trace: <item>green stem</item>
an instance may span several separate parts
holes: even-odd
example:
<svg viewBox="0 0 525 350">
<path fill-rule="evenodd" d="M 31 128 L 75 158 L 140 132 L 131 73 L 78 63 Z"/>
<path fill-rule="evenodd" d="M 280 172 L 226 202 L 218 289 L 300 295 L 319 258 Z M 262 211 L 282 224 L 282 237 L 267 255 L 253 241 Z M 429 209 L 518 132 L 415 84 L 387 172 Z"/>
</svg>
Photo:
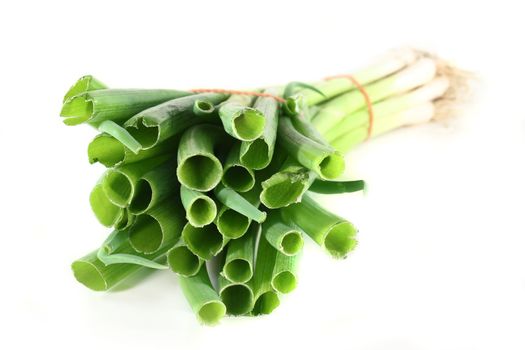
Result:
<svg viewBox="0 0 525 350">
<path fill-rule="evenodd" d="M 226 308 L 211 283 L 205 265 L 203 265 L 197 275 L 189 277 L 179 276 L 179 282 L 181 289 L 194 313 L 195 313 L 199 321 L 207 325 L 212 325 L 218 323 L 226 313 Z"/>
<path fill-rule="evenodd" d="M 159 263 L 149 258 L 143 254 L 138 254 L 134 252 L 129 242 L 129 232 L 125 230 L 126 231 L 113 231 L 103 244 L 99 249 L 96 257 L 106 265 L 120 264 L 125 263 L 134 264 L 154 269 L 168 269 L 167 265 Z M 166 247 L 162 250 L 162 254 L 166 252 L 168 247 Z M 119 252 L 124 251 L 126 252 Z"/>
<path fill-rule="evenodd" d="M 130 243 L 137 252 L 148 254 L 152 254 L 166 246 L 173 246 L 180 236 L 186 221 L 184 217 L 184 211 L 177 197 L 172 197 L 161 203 L 146 213 L 137 216 L 136 222 L 130 229 Z"/>
<path fill-rule="evenodd" d="M 265 128 L 265 117 L 259 110 L 250 107 L 253 97 L 245 95 L 232 95 L 219 109 L 219 114 L 225 131 L 236 139 L 243 141 L 253 141 L 261 137 Z"/>
<path fill-rule="evenodd" d="M 191 224 L 187 223 L 182 232 L 182 236 L 184 241 L 192 252 L 203 260 L 209 260 L 220 252 L 223 248 L 225 244 L 225 240 L 223 236 L 214 225 L 208 225 L 204 227 L 193 227 Z"/>
<path fill-rule="evenodd" d="M 104 132 L 110 135 L 116 139 L 120 142 L 135 154 L 137 154 L 141 150 L 141 146 L 139 142 L 135 140 L 127 130 L 116 123 L 110 120 L 106 120 L 101 123 L 98 127 L 98 132 Z"/>
<path fill-rule="evenodd" d="M 188 277 L 193 276 L 197 274 L 201 268 L 204 262 L 201 258 L 194 254 L 181 239 L 167 254 L 167 261 L 169 266 L 172 271 L 182 276 Z"/>
<path fill-rule="evenodd" d="M 245 216 L 228 207 L 224 205 L 219 209 L 215 222 L 215 224 L 220 233 L 226 238 L 231 239 L 236 239 L 243 236 L 247 231 L 250 225 L 251 220 Z"/>
<path fill-rule="evenodd" d="M 289 293 L 295 289 L 297 285 L 297 270 L 298 264 L 300 257 L 300 253 L 292 256 L 286 255 L 280 252 L 277 252 L 275 265 L 273 271 L 272 276 L 272 280 L 271 284 L 274 289 L 279 292 L 284 294 Z"/>
<path fill-rule="evenodd" d="M 125 230 L 133 225 L 136 219 L 136 215 L 130 212 L 129 208 L 125 208 L 123 214 L 119 220 L 115 223 L 114 228 L 117 230 Z"/>
<path fill-rule="evenodd" d="M 109 200 L 117 206 L 125 208 L 130 204 L 135 194 L 136 185 L 141 177 L 146 173 L 159 166 L 169 160 L 167 155 L 146 159 L 142 161 L 121 166 L 122 167 L 112 168 L 107 170 L 102 180 L 102 186 Z"/>
<path fill-rule="evenodd" d="M 266 239 L 260 239 L 258 248 L 254 274 L 252 279 L 250 282 L 250 286 L 253 292 L 255 301 L 252 313 L 255 315 L 266 314 L 270 314 L 274 309 L 278 307 L 280 303 L 278 295 L 273 289 L 271 284 L 277 251 L 270 245 Z"/>
<path fill-rule="evenodd" d="M 255 101 L 254 108 L 259 111 L 264 115 L 265 121 L 264 130 L 260 138 L 252 141 L 246 141 L 241 144 L 240 157 L 242 164 L 251 169 L 262 169 L 268 166 L 273 156 L 277 134 L 278 116 L 278 103 L 274 98 L 266 97 L 260 97 Z M 278 89 L 268 89 L 264 92 L 275 95 L 278 93 Z"/>
<path fill-rule="evenodd" d="M 95 250 L 87 255 L 73 262 L 71 266 L 72 270 L 77 281 L 85 285 L 86 287 L 95 291 L 106 291 L 118 284 L 134 273 L 145 268 L 141 265 L 126 263 L 118 263 L 107 265 L 102 262 L 97 257 L 99 250 Z M 114 248 L 114 253 L 119 254 L 131 254 L 146 258 L 146 255 L 137 254 L 126 240 L 120 245 Z M 155 253 L 147 256 L 147 259 L 158 262 L 165 257 L 168 246 L 163 249 L 159 250 Z"/>
<path fill-rule="evenodd" d="M 181 186 L 181 199 L 186 212 L 186 217 L 190 224 L 195 227 L 202 227 L 211 224 L 214 220 L 217 214 L 217 207 L 214 201 L 210 197 L 203 193 L 189 189 L 185 186 Z"/>
<path fill-rule="evenodd" d="M 329 181 L 315 180 L 310 187 L 309 191 L 324 194 L 332 194 L 347 193 L 359 191 L 364 190 L 366 186 L 365 182 L 363 180 L 349 181 Z"/>
<path fill-rule="evenodd" d="M 125 215 L 125 210 L 111 202 L 107 196 L 103 188 L 101 180 L 104 178 L 104 174 L 101 179 L 95 186 L 91 192 L 89 199 L 91 208 L 97 219 L 101 224 L 107 227 L 111 227 L 115 225 L 122 220 Z"/>
<path fill-rule="evenodd" d="M 283 166 L 281 170 L 274 174 L 266 180 L 262 182 L 262 191 L 260 195 L 261 202 L 267 207 L 271 209 L 281 208 L 300 201 L 303 195 L 308 189 L 316 177 L 314 172 L 303 167 L 293 160 L 288 160 Z"/>
<path fill-rule="evenodd" d="M 305 195 L 300 203 L 295 204 L 281 210 L 285 222 L 294 224 L 298 226 L 316 242 L 335 258 L 344 258 L 356 246 L 357 242 L 355 238 L 357 230 L 350 222 L 328 211 L 320 206 L 309 196 Z"/>
<path fill-rule="evenodd" d="M 252 205 L 249 201 L 233 190 L 220 185 L 215 188 L 214 193 L 218 200 L 226 206 L 245 216 L 250 219 L 260 223 L 264 222 L 266 218 L 266 213 L 259 210 L 256 206 Z"/>
<path fill-rule="evenodd" d="M 364 85 L 379 80 L 396 72 L 413 63 L 418 58 L 419 53 L 412 49 L 403 49 L 392 52 L 390 52 L 379 60 L 356 72 L 352 75 L 360 84 Z M 346 77 L 341 77 L 322 81 L 313 85 L 324 94 L 321 95 L 312 90 L 305 89 L 300 92 L 310 106 L 329 100 L 336 96 L 354 89 L 355 87 L 351 80 Z"/>
<path fill-rule="evenodd" d="M 408 68 L 365 87 L 367 95 L 371 103 L 375 103 L 388 97 L 408 91 L 425 84 L 434 78 L 436 70 L 435 62 L 431 59 L 421 59 Z M 354 90 L 333 99 L 326 103 L 318 114 L 313 119 L 313 125 L 323 134 L 334 127 L 346 116 L 366 106 L 365 98 L 359 90 Z"/>
<path fill-rule="evenodd" d="M 344 158 L 331 147 L 315 140 L 304 135 L 295 128 L 291 118 L 281 118 L 279 124 L 279 144 L 293 157 L 302 165 L 308 169 L 312 170 L 322 178 L 329 179 L 333 179 L 338 177 L 344 172 Z"/>
<path fill-rule="evenodd" d="M 253 293 L 247 284 L 240 283 L 236 283 L 228 280 L 222 276 L 219 275 L 218 280 L 219 290 L 219 294 L 226 307 L 228 315 L 244 315 L 251 311 L 253 306 Z"/>
<path fill-rule="evenodd" d="M 279 212 L 272 211 L 262 226 L 263 237 L 276 249 L 281 253 L 288 256 L 296 255 L 303 248 L 303 240 L 301 231 L 283 223 Z"/>
<path fill-rule="evenodd" d="M 134 163 L 157 156 L 163 155 L 168 153 L 172 153 L 179 141 L 177 137 L 171 139 L 152 149 L 140 151 L 136 154 L 126 147 L 119 141 L 113 137 L 107 134 L 100 134 L 93 139 L 88 146 L 88 157 L 90 164 L 96 163 L 98 162 L 107 167 L 117 167 L 126 164 Z"/>
<path fill-rule="evenodd" d="M 209 117 L 198 117 L 193 112 L 196 101 L 207 102 L 213 105 L 218 104 L 228 96 L 223 94 L 198 94 L 174 99 L 141 111 L 128 120 L 124 125 L 131 134 L 141 145 L 143 149 L 153 148 L 158 144 L 194 125 L 212 121 Z"/>
<path fill-rule="evenodd" d="M 224 265 L 221 274 L 227 279 L 235 283 L 246 283 L 253 277 L 253 270 L 255 247 L 256 240 L 259 229 L 259 225 L 253 224 L 249 231 L 241 237 L 233 240 L 229 242 Z"/>
<path fill-rule="evenodd" d="M 178 161 L 177 173 L 177 177 L 180 183 L 189 188 L 198 191 L 208 191 L 214 188 L 221 180 L 223 173 L 223 169 L 221 163 L 214 153 L 215 149 L 224 138 L 222 136 L 222 130 L 214 126 L 204 124 L 191 127 L 183 134 L 179 145 L 177 157 Z"/>
<path fill-rule="evenodd" d="M 416 123 L 427 122 L 431 120 L 434 114 L 434 106 L 432 102 L 426 102 L 426 103 L 411 107 L 398 113 L 386 115 L 375 120 L 370 137 L 373 138 L 406 125 L 410 125 Z M 345 135 L 340 136 L 331 142 L 332 146 L 341 152 L 345 153 L 355 146 L 365 141 L 369 138 L 368 133 L 368 126 L 366 125 L 352 130 Z"/>
<path fill-rule="evenodd" d="M 212 102 L 205 100 L 198 99 L 194 101 L 193 110 L 193 114 L 198 117 L 204 117 L 208 118 L 213 117 L 216 111 L 214 104 Z"/>
<path fill-rule="evenodd" d="M 403 94 L 391 97 L 383 101 L 373 104 L 374 127 L 384 119 L 415 106 L 430 102 L 443 95 L 449 86 L 449 82 L 447 78 L 442 77 L 438 77 L 423 86 Z M 344 117 L 336 126 L 329 130 L 324 135 L 328 141 L 332 141 L 349 133 L 356 129 L 364 126 L 368 127 L 369 119 L 370 118 L 368 109 L 364 108 Z"/>
<path fill-rule="evenodd" d="M 179 188 L 178 183 L 172 180 L 176 171 L 176 160 L 173 159 L 161 165 L 146 173 L 136 182 L 133 196 L 128 208 L 131 213 L 137 215 L 141 214 L 149 210 L 169 197 L 173 196 Z"/>
<path fill-rule="evenodd" d="M 147 90 L 104 89 L 100 90 L 88 91 L 70 98 L 65 101 L 60 114 L 64 118 L 63 121 L 66 125 L 77 125 L 83 123 L 88 123 L 96 127 L 102 122 L 106 120 L 110 120 L 120 123 L 125 121 L 137 113 L 151 107 L 167 101 L 189 95 L 192 93 L 174 90 Z"/>
<path fill-rule="evenodd" d="M 82 77 L 68 90 L 63 99 L 64 103 L 69 99 L 77 95 L 79 95 L 85 92 L 97 90 L 106 89 L 107 86 L 90 75 L 87 75 Z"/>
<path fill-rule="evenodd" d="M 238 192 L 246 192 L 253 188 L 255 181 L 255 176 L 253 171 L 241 164 L 240 158 L 240 144 L 236 143 L 231 149 L 224 164 L 224 173 L 222 179 L 224 186 L 228 187 Z"/>
</svg>

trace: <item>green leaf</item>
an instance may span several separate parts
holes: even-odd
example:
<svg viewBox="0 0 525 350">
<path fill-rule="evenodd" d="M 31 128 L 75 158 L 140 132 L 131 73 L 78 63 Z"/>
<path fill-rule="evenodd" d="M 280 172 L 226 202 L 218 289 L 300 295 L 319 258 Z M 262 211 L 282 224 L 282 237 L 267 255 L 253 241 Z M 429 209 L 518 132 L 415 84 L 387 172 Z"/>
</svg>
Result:
<svg viewBox="0 0 525 350">
<path fill-rule="evenodd" d="M 361 180 L 349 181 L 324 181 L 317 178 L 312 184 L 309 189 L 310 191 L 318 193 L 326 194 L 330 194 L 349 193 L 364 190 L 366 189 L 366 185 L 365 181 Z"/>
</svg>

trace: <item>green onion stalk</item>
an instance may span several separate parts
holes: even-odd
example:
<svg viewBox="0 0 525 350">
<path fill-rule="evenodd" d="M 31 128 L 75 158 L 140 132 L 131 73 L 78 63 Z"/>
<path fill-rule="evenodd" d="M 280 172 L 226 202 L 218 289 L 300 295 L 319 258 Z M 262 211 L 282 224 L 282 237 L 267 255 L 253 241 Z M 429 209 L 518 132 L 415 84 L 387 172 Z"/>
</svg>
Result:
<svg viewBox="0 0 525 350">
<path fill-rule="evenodd" d="M 401 127 L 430 121 L 445 110 L 442 106 L 456 98 L 465 77 L 430 55 L 411 49 L 395 50 L 351 75 L 336 76 L 312 83 L 292 82 L 286 85 L 255 90 L 254 96 L 215 92 L 197 93 L 180 90 L 141 90 L 111 89 L 92 76 L 81 77 L 65 94 L 61 115 L 66 125 L 89 124 L 100 132 L 88 145 L 89 163 L 99 163 L 107 168 L 88 198 L 97 221 L 113 230 L 98 249 L 72 263 L 74 278 L 92 290 L 107 291 L 141 269 L 165 270 L 177 277 L 182 290 L 198 320 L 205 324 L 215 324 L 225 315 L 253 315 L 270 314 L 279 306 L 281 295 L 292 292 L 297 287 L 299 262 L 303 257 L 304 239 L 310 239 L 335 259 L 345 259 L 356 247 L 358 230 L 350 221 L 329 211 L 316 201 L 317 196 L 366 190 L 365 181 L 341 179 L 345 169 L 344 154 L 365 141 Z M 209 273 L 207 265 L 218 267 L 217 275 Z"/>
<path fill-rule="evenodd" d="M 222 205 L 215 221 L 218 231 L 227 239 L 237 239 L 241 237 L 247 232 L 252 220 L 259 223 L 264 221 L 267 213 L 259 209 L 260 202 L 259 198 L 261 191 L 260 181 L 256 181 L 256 183 L 250 191 L 243 193 L 238 193 L 228 188 L 221 186 L 217 186 L 215 190 L 216 196 Z"/>
<path fill-rule="evenodd" d="M 64 102 L 60 115 L 63 117 L 63 122 L 67 125 L 75 125 L 87 123 L 96 127 L 106 120 L 113 121 L 120 124 L 130 118 L 134 115 L 148 108 L 170 100 L 180 98 L 188 95 L 191 93 L 175 90 L 142 90 L 138 89 L 134 90 L 118 89 L 99 89 L 84 92 L 67 98 Z M 76 92 L 72 91 L 67 93 L 66 96 Z"/>
<path fill-rule="evenodd" d="M 268 166 L 272 160 L 274 152 L 277 134 L 278 118 L 278 103 L 274 98 L 268 97 L 258 97 L 255 102 L 253 108 L 261 113 L 264 117 L 264 128 L 260 137 L 252 141 L 243 141 L 240 148 L 240 160 L 242 164 L 251 169 L 262 169 Z M 278 89 L 268 89 L 264 91 L 266 94 L 278 95 Z"/>
<path fill-rule="evenodd" d="M 209 191 L 216 187 L 222 179 L 223 173 L 223 169 L 222 164 L 218 157 L 217 150 L 221 145 L 220 143 L 226 140 L 221 129 L 219 127 L 207 124 L 203 124 L 194 126 L 186 130 L 182 136 L 179 145 L 177 153 L 177 159 L 178 163 L 177 170 L 177 178 L 180 183 L 190 189 L 198 191 Z"/>
<path fill-rule="evenodd" d="M 184 221 L 184 211 L 180 202 L 176 196 L 168 199 L 160 203 L 155 207 L 143 214 L 137 216 L 135 223 L 130 227 L 129 238 L 131 245 L 137 252 L 147 254 L 152 254 L 168 245 L 173 245 L 179 238 L 183 231 Z"/>
<path fill-rule="evenodd" d="M 132 163 L 108 169 L 105 174 L 101 182 L 103 189 L 107 197 L 111 202 L 120 207 L 125 208 L 129 206 L 135 194 L 137 185 L 142 176 L 148 172 L 158 167 L 169 160 L 170 155 L 166 155 L 144 160 L 140 162 Z"/>
<path fill-rule="evenodd" d="M 286 223 L 300 227 L 303 231 L 335 258 L 345 258 L 350 251 L 354 249 L 357 243 L 356 239 L 357 229 L 348 221 L 334 214 L 323 208 L 314 200 L 308 195 L 304 195 L 301 202 L 281 209 L 283 219 Z"/>
<path fill-rule="evenodd" d="M 198 94 L 174 99 L 139 112 L 124 123 L 124 125 L 134 139 L 140 143 L 141 149 L 149 149 L 179 133 L 191 126 L 196 124 L 210 122 L 211 114 L 203 117 L 200 112 L 205 104 L 213 106 L 205 108 L 210 108 L 226 99 L 228 95 L 220 94 Z M 199 106 L 198 115 L 194 113 L 194 106 Z"/>
<path fill-rule="evenodd" d="M 182 185 L 181 190 L 181 198 L 186 214 L 186 218 L 191 225 L 195 227 L 202 227 L 211 224 L 217 216 L 217 207 L 215 201 L 207 195 L 205 193 L 192 190 Z"/>
<path fill-rule="evenodd" d="M 219 322 L 226 313 L 226 307 L 215 290 L 212 285 L 205 265 L 204 264 L 196 275 L 188 277 L 183 276 L 179 276 L 179 283 L 183 293 L 188 301 L 191 308 L 196 315 L 199 321 L 207 325 L 213 325 Z"/>
<path fill-rule="evenodd" d="M 253 97 L 246 95 L 232 95 L 227 101 L 220 106 L 219 113 L 224 129 L 228 134 L 241 141 L 253 141 L 261 137 L 265 129 L 266 119 L 264 114 L 257 109 L 251 107 Z"/>
<path fill-rule="evenodd" d="M 253 293 L 255 302 L 252 312 L 253 315 L 269 314 L 280 305 L 280 300 L 277 292 L 272 285 L 273 273 L 276 261 L 277 254 L 277 250 L 271 246 L 269 242 L 263 237 L 260 238 L 258 247 L 254 274 L 252 279 L 250 282 L 250 287 Z"/>
<path fill-rule="evenodd" d="M 228 280 L 235 283 L 247 283 L 252 278 L 255 253 L 255 248 L 258 230 L 259 230 L 259 225 L 253 223 L 250 230 L 240 238 L 232 240 L 228 245 L 225 260 L 221 274 L 223 276 Z"/>
<path fill-rule="evenodd" d="M 179 240 L 179 242 L 172 248 L 168 251 L 167 256 L 167 262 L 170 269 L 174 272 L 181 276 L 190 277 L 196 275 L 200 270 L 204 262 L 204 260 L 198 256 L 193 253 L 184 242 L 183 240 Z"/>
</svg>

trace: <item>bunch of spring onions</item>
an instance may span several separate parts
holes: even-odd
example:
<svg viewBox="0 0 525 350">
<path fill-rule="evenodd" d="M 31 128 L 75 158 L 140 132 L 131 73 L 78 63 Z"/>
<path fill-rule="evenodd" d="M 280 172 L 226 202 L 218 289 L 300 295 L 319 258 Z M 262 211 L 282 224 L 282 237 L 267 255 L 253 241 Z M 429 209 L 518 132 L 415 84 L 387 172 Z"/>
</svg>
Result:
<svg viewBox="0 0 525 350">
<path fill-rule="evenodd" d="M 365 93 L 347 77 L 332 78 L 309 84 L 294 82 L 286 85 L 251 91 L 242 94 L 225 91 L 205 92 L 169 90 L 112 89 L 90 76 L 83 77 L 66 93 L 61 113 L 65 125 L 89 124 L 100 132 L 88 146 L 89 163 L 101 163 L 106 169 L 91 192 L 89 200 L 96 218 L 112 231 L 99 248 L 72 263 L 75 278 L 91 290 L 106 291 L 141 269 L 169 269 L 177 275 L 183 292 L 198 319 L 205 324 L 215 324 L 225 315 L 252 315 L 269 314 L 279 305 L 280 295 L 293 291 L 297 283 L 297 269 L 304 239 L 311 239 L 334 258 L 343 259 L 356 245 L 356 229 L 353 224 L 320 206 L 310 193 L 330 194 L 363 190 L 364 181 L 339 181 L 345 167 L 344 154 L 367 139 L 403 126 L 430 121 L 435 113 L 435 101 L 442 99 L 450 87 L 450 71 L 433 57 L 412 49 L 396 50 L 352 76 L 364 89 Z M 216 277 L 207 272 L 211 260 L 221 268 Z"/>
</svg>

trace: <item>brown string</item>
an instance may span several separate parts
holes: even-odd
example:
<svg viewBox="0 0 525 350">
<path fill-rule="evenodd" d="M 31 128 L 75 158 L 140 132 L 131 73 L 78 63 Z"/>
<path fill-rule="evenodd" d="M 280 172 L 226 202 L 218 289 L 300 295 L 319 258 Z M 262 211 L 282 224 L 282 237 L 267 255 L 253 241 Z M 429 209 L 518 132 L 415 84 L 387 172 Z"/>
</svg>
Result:
<svg viewBox="0 0 525 350">
<path fill-rule="evenodd" d="M 345 74 L 347 75 L 341 75 L 331 76 L 324 79 L 328 80 L 340 78 L 345 78 L 350 80 L 356 87 L 363 96 L 365 100 L 366 106 L 368 111 L 369 119 L 367 134 L 367 140 L 371 137 L 374 121 L 374 116 L 371 99 L 363 86 L 351 75 Z"/>
</svg>

